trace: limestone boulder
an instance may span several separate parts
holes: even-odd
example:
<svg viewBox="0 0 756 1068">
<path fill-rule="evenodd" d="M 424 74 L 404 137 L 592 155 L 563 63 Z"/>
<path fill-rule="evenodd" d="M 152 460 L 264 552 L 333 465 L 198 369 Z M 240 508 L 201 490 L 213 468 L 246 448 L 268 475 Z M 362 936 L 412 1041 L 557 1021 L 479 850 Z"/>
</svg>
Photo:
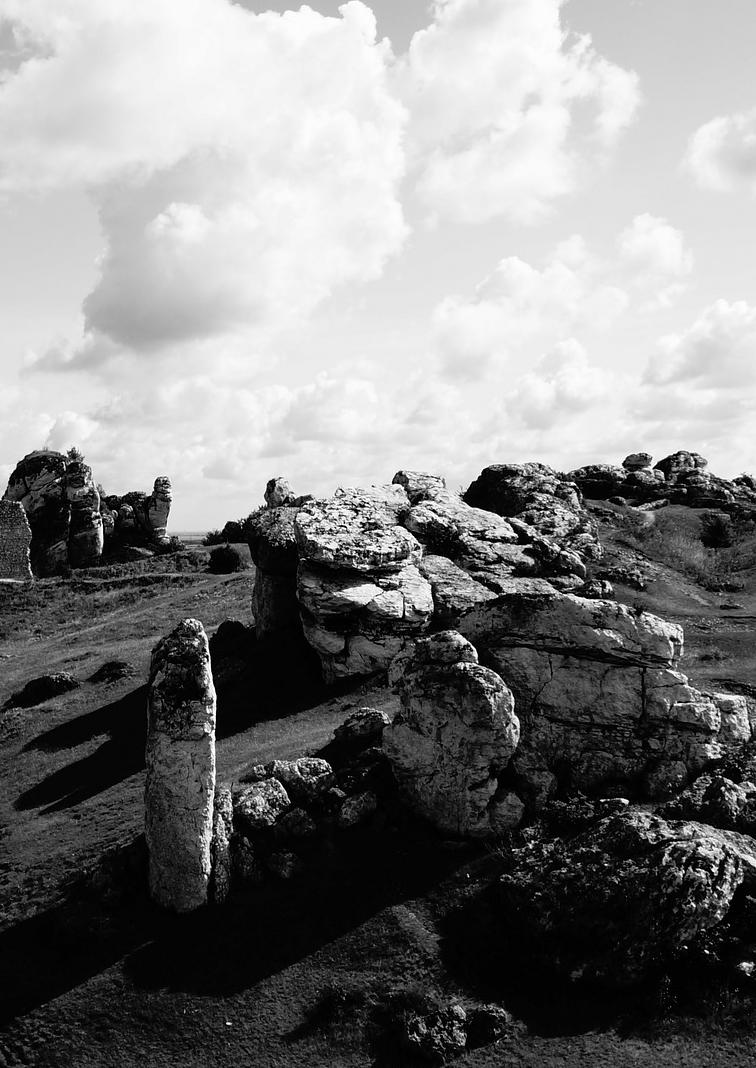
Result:
<svg viewBox="0 0 756 1068">
<path fill-rule="evenodd" d="M 234 813 L 246 830 L 251 834 L 273 828 L 279 817 L 293 806 L 286 789 L 277 778 L 267 778 L 261 781 L 253 783 L 241 791 L 234 800 Z"/>
<path fill-rule="evenodd" d="M 756 844 L 751 838 L 692 822 L 670 822 L 647 812 L 630 810 L 602 821 L 565 842 L 559 840 L 514 851 L 499 886 L 499 907 L 505 922 L 527 954 L 530 962 L 574 980 L 585 979 L 622 987 L 639 983 L 694 949 L 728 917 L 736 893 L 741 886 L 752 887 L 756 874 Z"/>
<path fill-rule="evenodd" d="M 32 535 L 30 550 L 31 567 L 34 574 L 43 578 L 59 573 L 68 566 L 68 545 L 70 521 L 70 508 L 65 485 L 67 460 L 63 454 L 50 450 L 38 450 L 28 454 L 17 464 L 10 477 L 4 496 L 5 500 L 20 502 L 26 513 Z"/>
<path fill-rule="evenodd" d="M 296 594 L 298 553 L 294 522 L 298 508 L 286 506 L 271 506 L 253 513 L 247 524 L 247 535 L 252 559 L 256 569 L 252 598 L 252 607 L 257 637 L 261 639 L 273 634 L 299 629 L 299 606 Z"/>
<path fill-rule="evenodd" d="M 474 647 L 453 632 L 443 632 L 417 641 L 414 654 L 406 652 L 391 674 L 400 697 L 401 710 L 384 733 L 383 745 L 402 794 L 413 809 L 444 833 L 465 837 L 487 837 L 494 833 L 490 817 L 499 793 L 499 781 L 517 745 L 520 729 L 511 692 L 496 673 L 478 664 Z"/>
<path fill-rule="evenodd" d="M 637 471 L 649 468 L 653 459 L 651 454 L 644 452 L 632 453 L 626 456 L 622 463 L 623 468 L 628 471 Z"/>
<path fill-rule="evenodd" d="M 582 497 L 576 484 L 542 463 L 498 464 L 485 468 L 464 494 L 464 499 L 468 504 L 508 517 L 516 517 L 531 525 L 542 535 L 554 541 L 562 548 L 576 551 L 584 558 L 599 558 L 602 552 L 595 520 L 582 508 Z"/>
<path fill-rule="evenodd" d="M 207 637 L 200 622 L 188 618 L 157 644 L 152 654 L 149 679 L 148 725 L 146 751 L 145 830 L 149 859 L 149 881 L 151 897 L 161 906 L 179 912 L 188 912 L 207 902 L 212 867 L 213 805 L 215 786 L 215 736 L 216 702 Z"/>
<path fill-rule="evenodd" d="M 338 489 L 332 498 L 306 502 L 295 517 L 295 531 L 301 560 L 327 568 L 366 572 L 396 570 L 405 565 L 417 563 L 422 554 L 421 546 L 413 535 L 400 524 L 409 509 L 409 500 L 402 486 L 393 485 L 366 489 Z"/>
<path fill-rule="evenodd" d="M 513 692 L 521 725 L 521 742 L 511 764 L 515 782 L 530 806 L 538 811 L 559 786 L 595 794 L 619 792 L 626 796 L 664 798 L 683 788 L 687 781 L 748 736 L 747 711 L 695 690 L 677 667 L 684 643 L 681 628 L 647 613 L 638 613 L 614 601 L 590 599 L 543 589 L 518 588 L 514 579 L 511 590 L 496 600 L 474 607 L 459 621 L 458 630 L 476 645 L 485 663 L 494 668 Z"/>
<path fill-rule="evenodd" d="M 104 542 L 104 530 L 102 516 L 100 510 L 100 494 L 94 481 L 91 468 L 83 462 L 73 461 L 68 464 L 65 473 L 65 488 L 70 514 L 68 540 L 68 563 L 72 568 L 96 566 L 102 554 Z"/>
<path fill-rule="evenodd" d="M 661 471 L 667 481 L 676 481 L 682 472 L 703 471 L 708 465 L 708 461 L 698 453 L 681 450 L 662 458 L 655 466 L 656 470 Z"/>
<path fill-rule="evenodd" d="M 393 476 L 392 483 L 403 487 L 412 505 L 424 500 L 429 500 L 446 490 L 446 482 L 442 477 L 430 473 L 404 470 L 400 470 Z"/>
<path fill-rule="evenodd" d="M 20 581 L 29 581 L 33 578 L 30 561 L 30 547 L 32 535 L 26 514 L 20 501 L 13 501 L 2 499 L 0 503 L 0 579 Z"/>
<path fill-rule="evenodd" d="M 152 494 L 145 499 L 143 517 L 144 525 L 152 541 L 159 545 L 167 544 L 169 540 L 167 532 L 167 526 L 172 500 L 172 489 L 170 480 L 166 475 L 156 477 L 154 482 Z"/>
</svg>

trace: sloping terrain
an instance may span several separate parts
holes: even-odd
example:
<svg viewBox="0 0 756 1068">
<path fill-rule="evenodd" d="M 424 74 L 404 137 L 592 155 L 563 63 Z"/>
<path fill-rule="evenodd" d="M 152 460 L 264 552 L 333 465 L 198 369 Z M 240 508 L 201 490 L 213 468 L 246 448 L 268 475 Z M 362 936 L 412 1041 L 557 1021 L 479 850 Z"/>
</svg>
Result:
<svg viewBox="0 0 756 1068">
<path fill-rule="evenodd" d="M 459 1065 L 756 1065 L 749 998 L 739 993 L 703 1009 L 700 1018 L 682 1018 L 635 997 L 557 1001 L 557 991 L 514 972 L 490 938 L 487 910 L 478 895 L 499 864 L 497 853 L 440 840 L 412 823 L 355 834 L 342 855 L 318 863 L 304 878 L 237 895 L 224 908 L 181 919 L 163 916 L 145 899 L 141 850 L 145 684 L 151 648 L 185 616 L 199 618 L 211 635 L 225 617 L 249 621 L 252 571 L 219 576 L 158 560 L 106 572 L 0 588 L 0 707 L 36 675 L 69 671 L 82 685 L 41 705 L 0 712 L 0 1065 L 88 1066 L 323 1065 L 401 1065 L 405 1059 L 390 1039 L 392 1020 L 403 1006 L 431 996 L 470 1005 L 500 999 L 521 1022 L 507 1039 L 464 1055 Z M 600 565 L 647 571 L 644 591 L 615 582 L 617 597 L 684 624 L 687 642 L 684 668 L 698 686 L 756 686 L 753 620 L 756 610 L 756 572 L 745 570 L 737 593 L 712 592 L 663 561 L 618 518 L 597 511 L 608 556 Z M 262 655 L 247 672 L 219 686 L 219 777 L 233 779 L 249 764 L 320 750 L 351 709 L 372 704 L 393 713 L 396 699 L 371 681 L 339 691 L 297 684 L 292 666 Z M 114 660 L 126 664 L 93 682 L 96 671 Z"/>
</svg>

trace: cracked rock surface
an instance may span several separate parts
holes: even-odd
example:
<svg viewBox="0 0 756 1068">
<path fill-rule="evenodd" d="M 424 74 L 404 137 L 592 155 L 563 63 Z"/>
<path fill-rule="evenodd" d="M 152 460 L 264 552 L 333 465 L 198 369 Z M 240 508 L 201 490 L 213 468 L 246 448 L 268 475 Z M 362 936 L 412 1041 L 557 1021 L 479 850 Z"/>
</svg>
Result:
<svg viewBox="0 0 756 1068">
<path fill-rule="evenodd" d="M 145 796 L 145 832 L 149 856 L 149 881 L 151 897 L 160 905 L 177 912 L 187 912 L 206 903 L 211 870 L 211 845 L 213 837 L 213 798 L 215 787 L 215 742 L 216 696 L 212 677 L 207 636 L 199 621 L 188 618 L 157 644 L 152 654 L 149 682 Z"/>
</svg>

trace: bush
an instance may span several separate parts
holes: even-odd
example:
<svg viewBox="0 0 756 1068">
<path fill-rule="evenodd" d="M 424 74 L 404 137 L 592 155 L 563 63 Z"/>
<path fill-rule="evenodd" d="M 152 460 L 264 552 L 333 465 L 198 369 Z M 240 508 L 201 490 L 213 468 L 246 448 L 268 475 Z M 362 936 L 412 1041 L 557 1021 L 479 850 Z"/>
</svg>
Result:
<svg viewBox="0 0 756 1068">
<path fill-rule="evenodd" d="M 701 517 L 701 526 L 700 539 L 704 546 L 711 549 L 729 548 L 733 543 L 735 533 L 731 518 L 726 514 L 714 512 L 706 512 Z"/>
<path fill-rule="evenodd" d="M 246 566 L 244 559 L 237 549 L 227 543 L 214 548 L 210 554 L 208 567 L 211 572 L 218 574 L 228 574 L 238 572 L 244 570 Z"/>
</svg>

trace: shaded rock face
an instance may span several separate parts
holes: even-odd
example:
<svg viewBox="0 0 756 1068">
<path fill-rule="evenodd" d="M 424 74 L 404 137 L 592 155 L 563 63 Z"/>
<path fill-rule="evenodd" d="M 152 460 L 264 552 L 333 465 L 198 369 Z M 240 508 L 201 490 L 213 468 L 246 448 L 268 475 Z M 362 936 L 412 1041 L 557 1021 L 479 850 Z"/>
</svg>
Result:
<svg viewBox="0 0 756 1068">
<path fill-rule="evenodd" d="M 536 463 L 522 464 L 497 464 L 485 468 L 464 494 L 464 499 L 469 505 L 489 511 L 505 517 L 516 517 L 533 527 L 538 533 L 558 543 L 561 548 L 573 550 L 586 559 L 599 558 L 602 552 L 595 522 L 583 509 L 580 491 L 575 483 L 558 474 L 548 466 Z"/>
<path fill-rule="evenodd" d="M 751 735 L 746 706 L 728 697 L 701 693 L 676 669 L 682 650 L 682 628 L 646 613 L 637 613 L 613 601 L 578 598 L 568 594 L 520 589 L 468 611 L 457 627 L 480 650 L 482 661 L 492 667 L 512 690 L 521 724 L 521 741 L 512 763 L 513 780 L 530 806 L 537 811 L 559 786 L 594 794 L 620 791 L 624 796 L 663 798 L 684 787 L 689 778 Z"/>
<path fill-rule="evenodd" d="M 172 501 L 172 489 L 170 479 L 166 476 L 158 476 L 155 480 L 152 493 L 148 494 L 141 491 L 130 491 L 123 495 L 111 495 L 106 498 L 105 504 L 112 517 L 114 533 L 128 543 L 136 536 L 147 545 L 162 546 L 168 543 L 167 525 Z"/>
<path fill-rule="evenodd" d="M 68 566 L 68 544 L 70 521 L 70 507 L 66 491 L 66 459 L 62 454 L 47 450 L 39 450 L 26 455 L 18 464 L 10 477 L 3 499 L 22 503 L 32 534 L 30 550 L 31 566 L 34 574 L 43 577 L 58 573 Z"/>
<path fill-rule="evenodd" d="M 520 730 L 511 692 L 496 673 L 479 665 L 474 647 L 454 631 L 446 631 L 418 641 L 414 650 L 397 657 L 390 674 L 401 700 L 401 710 L 384 733 L 383 748 L 390 761 L 400 790 L 413 809 L 444 833 L 468 837 L 485 837 L 493 834 L 492 817 L 501 823 L 499 779 L 517 746 Z"/>
<path fill-rule="evenodd" d="M 102 518 L 100 512 L 100 494 L 93 480 L 91 468 L 84 463 L 75 461 L 68 464 L 66 471 L 66 494 L 70 511 L 70 520 L 68 540 L 68 564 L 73 568 L 97 565 L 102 553 L 104 541 L 104 531 Z"/>
<path fill-rule="evenodd" d="M 151 897 L 160 905 L 177 912 L 188 912 L 206 903 L 210 884 L 213 832 L 213 799 L 215 788 L 215 738 L 216 698 L 211 671 L 208 642 L 202 624 L 189 618 L 158 643 L 152 653 L 149 681 L 148 728 L 146 749 L 145 832 L 149 856 L 149 881 Z M 221 830 L 216 826 L 216 841 Z"/>
<path fill-rule="evenodd" d="M 33 578 L 30 561 L 31 530 L 22 504 L 17 501 L 0 500 L 0 579 L 11 579 L 21 581 L 29 581 Z"/>
<path fill-rule="evenodd" d="M 665 966 L 698 943 L 726 918 L 740 885 L 752 886 L 756 875 L 756 845 L 751 838 L 692 822 L 670 822 L 646 812 L 631 811 L 604 820 L 566 842 L 557 841 L 515 851 L 499 887 L 500 907 L 507 922 L 526 946 L 531 962 L 574 979 L 583 978 L 624 986 L 640 982 L 656 969 Z"/>
<path fill-rule="evenodd" d="M 252 599 L 252 607 L 257 638 L 261 639 L 273 634 L 299 628 L 299 606 L 296 593 L 296 580 L 298 555 L 294 524 L 297 508 L 282 505 L 261 509 L 252 517 L 247 525 L 249 548 L 256 571 Z"/>
</svg>

